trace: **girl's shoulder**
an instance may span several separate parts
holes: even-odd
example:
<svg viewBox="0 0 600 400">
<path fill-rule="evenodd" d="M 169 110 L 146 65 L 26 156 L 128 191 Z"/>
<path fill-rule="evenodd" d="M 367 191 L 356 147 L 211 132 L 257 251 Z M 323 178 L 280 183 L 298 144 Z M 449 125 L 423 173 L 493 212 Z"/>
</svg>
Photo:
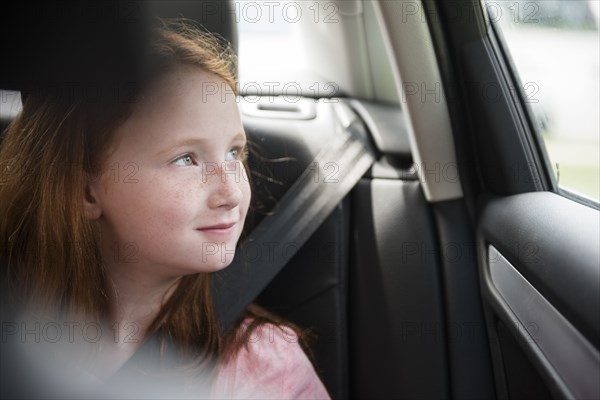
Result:
<svg viewBox="0 0 600 400">
<path fill-rule="evenodd" d="M 246 343 L 238 351 L 219 365 L 212 393 L 214 398 L 287 398 L 328 399 L 329 395 L 316 373 L 312 364 L 300 346 L 298 334 L 289 327 L 267 323 L 257 325 L 251 332 Z M 252 320 L 248 317 L 240 326 L 240 330 L 248 329 L 251 325 Z M 239 333 L 236 337 L 242 337 Z"/>
</svg>

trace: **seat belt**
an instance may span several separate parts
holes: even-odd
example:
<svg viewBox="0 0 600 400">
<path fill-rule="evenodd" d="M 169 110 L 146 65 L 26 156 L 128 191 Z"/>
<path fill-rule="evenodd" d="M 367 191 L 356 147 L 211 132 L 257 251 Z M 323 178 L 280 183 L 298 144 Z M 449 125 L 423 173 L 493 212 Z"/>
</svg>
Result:
<svg viewBox="0 0 600 400">
<path fill-rule="evenodd" d="M 283 196 L 277 204 L 277 211 L 263 219 L 240 246 L 230 266 L 214 274 L 213 281 L 213 302 L 223 330 L 227 331 L 278 273 L 292 258 L 302 246 L 316 231 L 335 208 L 354 187 L 375 161 L 376 154 L 367 134 L 365 126 L 349 106 L 341 102 L 333 105 L 340 122 L 339 131 L 334 136 L 333 142 L 317 154 L 315 158 Z M 332 175 L 330 170 L 332 166 L 338 167 Z"/>
</svg>

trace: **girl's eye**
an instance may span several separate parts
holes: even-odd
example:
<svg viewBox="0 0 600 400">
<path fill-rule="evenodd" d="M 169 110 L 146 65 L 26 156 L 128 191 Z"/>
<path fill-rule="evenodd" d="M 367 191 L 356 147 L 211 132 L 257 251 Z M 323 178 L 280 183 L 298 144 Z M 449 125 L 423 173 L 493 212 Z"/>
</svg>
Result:
<svg viewBox="0 0 600 400">
<path fill-rule="evenodd" d="M 174 161 L 174 164 L 180 166 L 190 166 L 194 165 L 194 161 L 193 157 L 189 154 L 187 154 L 179 158 Z"/>
<path fill-rule="evenodd" d="M 239 151 L 236 149 L 232 149 L 228 151 L 226 157 L 226 161 L 228 161 L 237 160 L 237 159 L 239 155 Z"/>
<path fill-rule="evenodd" d="M 243 148 L 233 148 L 227 152 L 226 159 L 226 161 L 239 160 L 243 158 L 243 154 L 244 152 Z"/>
</svg>

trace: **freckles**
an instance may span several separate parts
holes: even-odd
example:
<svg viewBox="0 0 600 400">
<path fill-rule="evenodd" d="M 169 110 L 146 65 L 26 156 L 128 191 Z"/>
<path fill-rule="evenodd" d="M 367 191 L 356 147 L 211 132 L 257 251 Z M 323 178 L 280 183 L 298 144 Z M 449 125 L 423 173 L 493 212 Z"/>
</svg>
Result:
<svg viewBox="0 0 600 400">
<path fill-rule="evenodd" d="M 198 179 L 194 178 L 176 184 L 171 186 L 174 191 L 173 195 L 175 199 L 182 200 L 186 198 L 197 197 L 204 191 L 204 188 L 207 183 L 204 183 L 201 178 Z"/>
<path fill-rule="evenodd" d="M 176 190 L 174 196 L 177 200 L 182 200 L 185 196 L 184 191 L 182 190 Z"/>
</svg>

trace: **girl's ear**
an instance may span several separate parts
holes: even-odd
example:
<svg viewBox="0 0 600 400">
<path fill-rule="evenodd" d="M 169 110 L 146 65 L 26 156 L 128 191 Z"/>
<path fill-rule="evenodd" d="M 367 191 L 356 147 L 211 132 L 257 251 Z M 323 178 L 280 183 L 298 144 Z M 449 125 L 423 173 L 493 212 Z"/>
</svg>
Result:
<svg viewBox="0 0 600 400">
<path fill-rule="evenodd" d="M 94 220 L 99 218 L 102 214 L 102 210 L 98 201 L 98 196 L 96 195 L 97 185 L 93 182 L 87 182 L 84 192 L 84 207 L 85 213 L 87 218 Z"/>
</svg>

